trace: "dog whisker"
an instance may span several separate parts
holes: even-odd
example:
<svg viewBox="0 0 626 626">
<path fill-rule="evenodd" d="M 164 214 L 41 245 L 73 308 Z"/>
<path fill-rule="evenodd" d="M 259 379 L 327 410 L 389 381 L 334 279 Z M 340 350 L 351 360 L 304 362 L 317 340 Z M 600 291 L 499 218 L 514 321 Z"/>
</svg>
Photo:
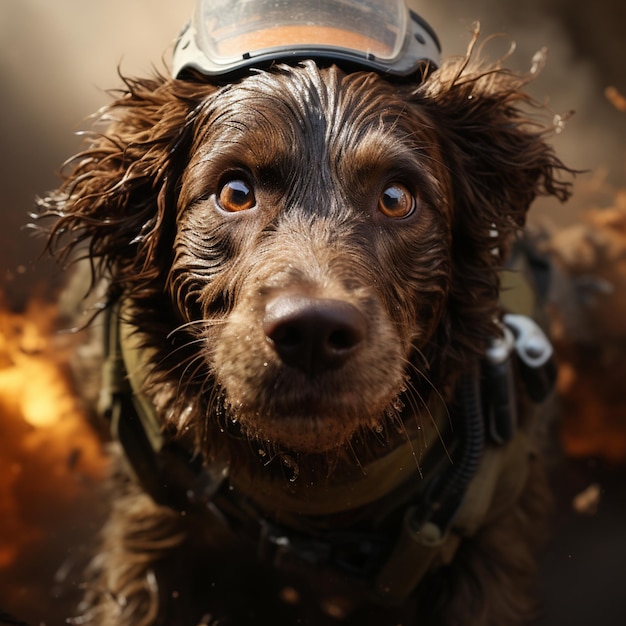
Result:
<svg viewBox="0 0 626 626">
<path fill-rule="evenodd" d="M 177 393 L 181 397 L 186 395 L 183 385 L 187 386 L 187 387 L 193 383 L 196 375 L 204 368 L 204 360 L 202 355 L 197 355 L 192 358 L 190 358 L 185 368 L 181 373 L 179 379 L 179 385 Z M 187 374 L 194 365 L 195 369 L 191 375 L 192 376 L 187 376 Z"/>
<path fill-rule="evenodd" d="M 177 354 L 181 352 L 189 349 L 195 345 L 201 345 L 206 342 L 206 339 L 202 337 L 196 339 L 192 339 L 168 352 L 167 355 L 162 358 L 159 365 L 162 365 L 169 361 Z M 174 369 L 172 369 L 167 372 L 169 374 L 173 373 Z M 181 364 L 178 362 L 177 366 Z"/>
<path fill-rule="evenodd" d="M 449 411 L 448 404 L 443 394 L 432 381 L 430 377 L 412 361 L 408 360 L 406 362 L 408 366 L 420 380 L 424 382 L 437 397 L 446 414 L 447 420 L 449 425 L 452 426 L 452 417 Z M 424 399 L 420 395 L 420 401 L 426 406 Z"/>
<path fill-rule="evenodd" d="M 420 414 L 419 405 L 424 403 L 415 399 L 414 394 L 420 395 L 413 388 L 408 375 L 396 398 L 385 411 L 385 416 L 388 422 L 391 426 L 395 426 L 396 431 L 410 447 L 412 456 L 420 476 L 422 476 L 422 471 L 418 456 L 413 443 L 414 439 L 408 430 L 403 415 L 405 408 L 404 400 L 407 402 L 411 410 L 411 414 L 415 420 L 418 436 L 423 437 L 423 431 L 419 422 L 418 414 Z"/>
<path fill-rule="evenodd" d="M 397 420 L 397 424 L 401 429 L 404 437 L 406 441 L 410 448 L 412 457 L 414 461 L 419 477 L 423 479 L 423 473 L 419 457 L 415 448 L 413 444 L 413 440 L 408 432 L 406 425 L 398 414 Z M 423 433 L 422 429 L 419 429 L 418 432 Z"/>
<path fill-rule="evenodd" d="M 188 330 L 193 327 L 197 326 L 201 328 L 216 326 L 225 324 L 225 319 L 207 319 L 203 318 L 203 319 L 189 321 L 177 327 L 171 331 L 167 334 L 166 339 L 171 339 L 175 335 L 181 332 Z"/>
<path fill-rule="evenodd" d="M 357 466 L 361 471 L 364 476 L 366 476 L 367 472 L 365 468 L 361 462 L 353 444 L 352 441 L 348 441 L 346 445 L 347 450 L 349 451 L 353 459 Z"/>
<path fill-rule="evenodd" d="M 166 369 L 160 370 L 159 376 L 166 378 L 176 375 L 182 367 L 187 367 L 190 361 L 195 361 L 202 358 L 201 354 L 195 353 L 185 355 L 183 359 L 171 365 Z M 167 363 L 171 362 L 171 357 L 175 354 L 202 340 L 194 340 L 185 345 L 178 348 L 168 353 L 168 355 L 163 357 L 158 363 L 161 368 Z"/>
<path fill-rule="evenodd" d="M 428 416 L 430 423 L 434 429 L 446 455 L 452 463 L 452 459 L 436 419 L 428 403 L 411 382 L 409 378 L 405 395 L 412 408 L 411 414 L 415 422 L 416 427 L 423 435 L 425 442 L 425 435 L 422 426 L 420 422 L 424 413 Z M 448 421 L 451 422 L 451 416 L 443 397 L 425 374 L 411 360 L 407 359 L 406 364 L 420 380 L 424 381 L 437 396 L 441 406 L 445 411 Z"/>
</svg>

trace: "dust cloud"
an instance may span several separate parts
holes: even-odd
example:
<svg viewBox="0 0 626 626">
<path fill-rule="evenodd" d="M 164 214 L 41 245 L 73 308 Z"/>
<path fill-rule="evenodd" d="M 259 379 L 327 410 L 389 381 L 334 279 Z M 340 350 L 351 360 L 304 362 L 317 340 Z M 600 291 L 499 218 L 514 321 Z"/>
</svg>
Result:
<svg viewBox="0 0 626 626">
<path fill-rule="evenodd" d="M 54 187 L 59 165 L 81 145 L 74 132 L 87 126 L 86 117 L 109 101 L 107 90 L 119 87 L 118 66 L 125 75 L 142 75 L 157 70 L 165 71 L 176 36 L 193 10 L 194 0 L 171 2 L 164 0 L 109 0 L 105 3 L 87 3 L 80 0 L 7 0 L 0 5 L 0 77 L 3 87 L 1 122 L 0 184 L 3 191 L 0 215 L 0 279 L 11 300 L 22 305 L 34 281 L 55 275 L 50 263 L 34 261 L 42 246 L 20 229 L 32 208 L 34 196 Z M 588 170 L 614 186 L 620 186 L 626 172 L 625 148 L 626 116 L 616 111 L 603 95 L 609 85 L 626 94 L 625 44 L 626 4 L 619 0 L 574 1 L 560 0 L 425 0 L 418 2 L 409 3 L 431 23 L 441 38 L 445 55 L 463 53 L 469 40 L 472 22 L 479 20 L 484 34 L 505 33 L 518 44 L 512 63 L 520 69 L 528 68 L 534 51 L 545 46 L 549 49 L 549 64 L 532 88 L 536 99 L 547 102 L 554 113 L 565 114 L 572 109 L 577 112 L 554 142 L 561 155 L 573 167 Z M 566 220 L 588 202 L 597 202 L 585 195 L 564 214 Z"/>
<path fill-rule="evenodd" d="M 57 185 L 56 173 L 62 162 L 78 150 L 81 141 L 73 133 L 88 126 L 87 117 L 111 99 L 106 90 L 119 87 L 118 67 L 127 75 L 144 75 L 155 70 L 165 72 L 176 35 L 193 10 L 194 0 L 108 0 L 102 3 L 79 0 L 3 0 L 0 4 L 0 82 L 2 89 L 0 124 L 0 190 L 0 304 L 29 313 L 35 291 L 39 298 L 53 293 L 58 272 L 51 262 L 37 259 L 43 245 L 22 229 L 34 204 L 34 197 Z M 579 211 L 610 202 L 616 189 L 626 188 L 626 113 L 617 111 L 604 94 L 609 86 L 626 96 L 626 3 L 622 0 L 426 0 L 409 3 L 437 30 L 446 55 L 464 53 L 471 36 L 472 24 L 479 19 L 483 34 L 504 33 L 518 45 L 510 64 L 521 71 L 529 68 L 535 51 L 548 47 L 548 65 L 532 86 L 532 94 L 556 115 L 575 111 L 564 130 L 553 139 L 561 158 L 573 168 L 590 171 L 578 177 L 575 197 L 568 208 L 540 204 L 534 212 L 563 224 L 574 221 Z M 624 612 L 612 611 L 616 619 L 588 619 L 571 600 L 569 583 L 546 587 L 563 606 L 572 604 L 572 615 L 550 623 L 620 623 Z M 550 580 L 569 581 L 579 570 L 562 568 L 573 563 L 557 552 L 558 565 L 547 569 Z M 601 577 L 591 597 L 606 598 L 612 580 L 621 585 L 624 576 Z M 612 543 L 602 557 L 604 569 L 616 551 Z M 494 59 L 509 47 L 505 42 L 493 44 Z M 582 547 L 587 530 L 572 537 L 571 543 Z M 610 601 L 586 603 L 594 614 L 600 604 L 611 608 Z M 24 575 L 33 576 L 29 562 L 23 562 Z M 40 573 L 34 582 L 48 585 L 48 578 Z M 25 464 L 34 472 L 39 465 L 25 459 Z M 33 602 L 30 596 L 23 596 L 24 607 Z M 612 537 L 610 529 L 594 536 Z M 621 587 L 611 597 L 623 599 Z M 32 505 L 40 498 L 24 495 Z M 7 433 L 6 409 L 2 425 Z M 578 550 L 579 563 L 585 554 Z M 21 581 L 14 571 L 15 584 Z"/>
</svg>

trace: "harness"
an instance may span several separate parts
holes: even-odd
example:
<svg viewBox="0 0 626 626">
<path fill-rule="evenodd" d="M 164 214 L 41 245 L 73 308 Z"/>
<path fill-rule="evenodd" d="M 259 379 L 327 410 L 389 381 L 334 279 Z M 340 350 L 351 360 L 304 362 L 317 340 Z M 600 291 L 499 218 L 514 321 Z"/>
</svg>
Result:
<svg viewBox="0 0 626 626">
<path fill-rule="evenodd" d="M 493 341 L 476 373 L 460 381 L 455 404 L 460 407 L 451 420 L 442 404 L 428 409 L 442 431 L 452 422 L 456 430 L 447 429 L 448 456 L 430 440 L 422 467 L 415 462 L 415 442 L 410 440 L 360 470 L 339 485 L 316 488 L 315 484 L 298 492 L 294 484 L 266 482 L 240 475 L 230 475 L 228 465 L 204 464 L 184 442 L 168 440 L 161 429 L 154 407 L 141 391 L 150 355 L 141 346 L 136 329 L 126 322 L 119 303 L 108 312 L 101 410 L 110 420 L 113 436 L 119 441 L 140 485 L 158 504 L 183 512 L 200 512 L 254 543 L 260 557 L 279 567 L 326 567 L 367 582 L 379 603 L 400 604 L 414 591 L 429 568 L 450 563 L 462 538 L 472 536 L 485 521 L 512 506 L 524 486 L 534 451 L 530 436 L 517 426 L 518 399 L 514 382 L 516 370 L 524 382 L 528 396 L 538 403 L 550 393 L 556 375 L 550 343 L 540 329 L 528 316 L 504 315 L 502 337 Z M 335 529 L 332 520 L 355 511 L 355 523 Z M 393 523 L 378 523 L 383 518 Z"/>
</svg>

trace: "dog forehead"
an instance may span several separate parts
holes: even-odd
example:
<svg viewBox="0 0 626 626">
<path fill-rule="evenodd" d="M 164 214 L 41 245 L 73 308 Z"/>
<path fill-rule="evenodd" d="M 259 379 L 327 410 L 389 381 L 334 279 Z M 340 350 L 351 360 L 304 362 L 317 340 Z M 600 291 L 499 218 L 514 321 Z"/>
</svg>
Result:
<svg viewBox="0 0 626 626">
<path fill-rule="evenodd" d="M 262 119 L 272 112 L 284 118 L 307 123 L 317 118 L 330 121 L 337 117 L 342 118 L 348 111 L 351 115 L 358 108 L 361 121 L 383 119 L 391 115 L 396 117 L 406 109 L 404 99 L 397 95 L 395 86 L 374 72 L 358 72 L 347 74 L 335 66 L 321 69 L 313 62 L 305 62 L 297 66 L 279 65 L 268 71 L 260 71 L 226 87 L 217 94 L 215 103 L 222 116 L 227 110 L 232 118 L 241 114 L 252 121 Z"/>
<path fill-rule="evenodd" d="M 287 158 L 304 152 L 314 159 L 337 148 L 343 154 L 362 152 L 366 146 L 387 143 L 392 137 L 395 148 L 402 144 L 402 138 L 414 138 L 416 134 L 415 113 L 399 88 L 372 72 L 345 73 L 335 66 L 320 69 L 311 61 L 294 67 L 283 65 L 247 77 L 217 92 L 211 100 L 207 116 L 200 122 L 203 127 L 199 141 L 207 140 L 209 150 L 219 150 L 222 154 L 237 153 L 242 156 L 254 156 L 256 161 L 265 162 L 273 160 L 282 152 Z"/>
</svg>

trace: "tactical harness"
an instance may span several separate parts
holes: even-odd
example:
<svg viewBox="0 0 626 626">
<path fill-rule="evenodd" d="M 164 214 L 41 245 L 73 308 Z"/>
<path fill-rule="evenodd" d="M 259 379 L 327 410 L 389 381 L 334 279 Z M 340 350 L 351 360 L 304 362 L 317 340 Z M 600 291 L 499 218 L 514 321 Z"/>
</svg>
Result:
<svg viewBox="0 0 626 626">
<path fill-rule="evenodd" d="M 159 504 L 180 511 L 199 511 L 255 543 L 260 556 L 278 566 L 295 564 L 322 566 L 369 581 L 380 603 L 399 604 L 411 594 L 430 567 L 450 563 L 462 537 L 472 536 L 488 518 L 492 519 L 515 502 L 526 481 L 533 450 L 532 438 L 518 427 L 514 370 L 518 370 L 529 397 L 538 403 L 548 395 L 556 378 L 551 345 L 536 323 L 524 315 L 504 315 L 502 338 L 494 339 L 477 373 L 462 380 L 457 395 L 461 415 L 451 420 L 444 406 L 430 406 L 429 411 L 442 430 L 454 422 L 447 448 L 450 456 L 427 441 L 429 451 L 421 467 L 415 460 L 414 441 L 409 440 L 363 468 L 355 468 L 355 475 L 334 486 L 309 486 L 300 494 L 287 481 L 265 482 L 245 476 L 230 476 L 227 465 L 208 465 L 179 442 L 169 441 L 163 434 L 155 410 L 141 391 L 149 356 L 140 346 L 136 331 L 126 321 L 119 304 L 109 310 L 101 408 L 110 419 L 113 435 L 119 441 L 142 488 Z M 316 520 L 361 508 L 366 516 L 379 517 L 381 506 L 387 516 L 392 512 L 398 521 L 393 530 L 363 530 L 363 524 L 337 530 L 316 524 Z"/>
</svg>

